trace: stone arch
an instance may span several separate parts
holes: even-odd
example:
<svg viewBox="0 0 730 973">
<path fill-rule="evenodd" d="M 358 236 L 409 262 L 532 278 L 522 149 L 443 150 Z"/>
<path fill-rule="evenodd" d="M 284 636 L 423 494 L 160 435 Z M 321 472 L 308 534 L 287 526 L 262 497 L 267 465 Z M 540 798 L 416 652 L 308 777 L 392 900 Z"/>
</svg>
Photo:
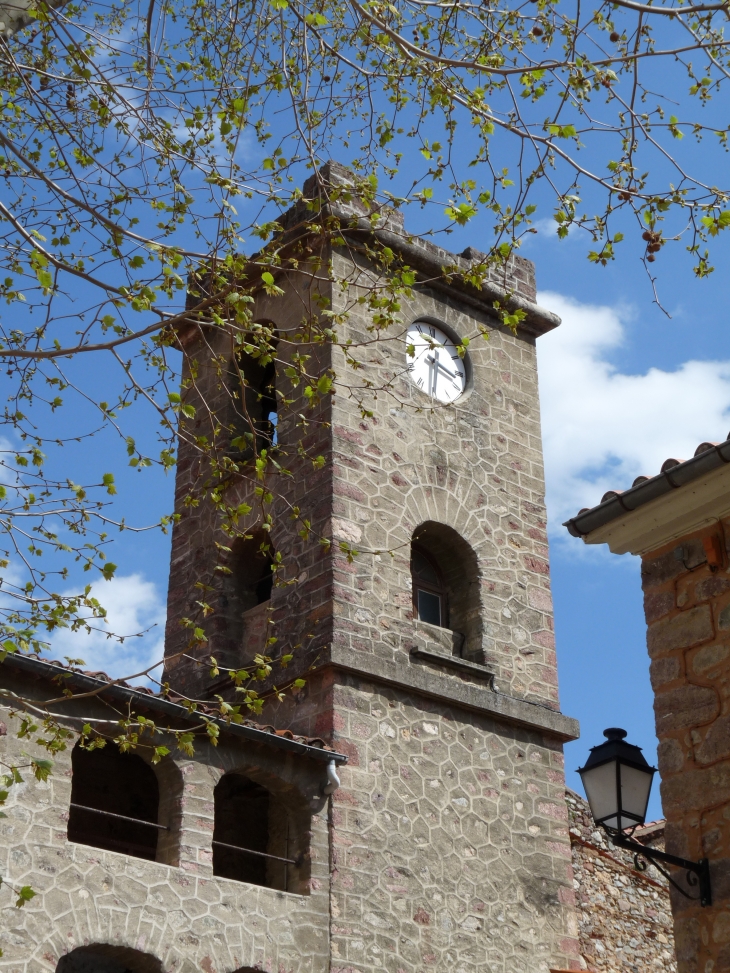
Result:
<svg viewBox="0 0 730 973">
<path fill-rule="evenodd" d="M 56 973 L 162 973 L 163 969 L 160 960 L 152 955 L 129 947 L 99 943 L 79 947 L 60 957 L 56 967 Z"/>
<path fill-rule="evenodd" d="M 72 752 L 72 785 L 68 832 L 68 840 L 171 865 L 179 865 L 179 849 L 182 808 L 183 779 L 180 770 L 169 756 L 154 765 L 144 745 L 132 752 L 122 753 L 113 742 L 108 742 L 105 747 L 88 750 L 77 743 Z M 158 824 L 162 828 L 153 828 L 151 824 L 138 825 L 84 808 L 121 814 Z"/>
<path fill-rule="evenodd" d="M 419 617 L 419 596 L 422 590 L 426 597 L 426 604 L 433 599 L 429 590 L 429 577 L 422 583 L 418 572 L 419 561 L 434 579 L 432 590 L 441 603 L 440 626 L 449 629 L 459 637 L 460 646 L 455 638 L 454 650 L 462 657 L 474 661 L 483 661 L 479 561 L 475 551 L 459 532 L 446 524 L 430 519 L 418 525 L 413 532 L 411 541 L 414 600 L 414 614 Z"/>
<path fill-rule="evenodd" d="M 237 763 L 224 771 L 217 781 L 214 792 L 213 874 L 240 881 L 298 894 L 308 894 L 311 871 L 311 804 L 297 786 L 278 775 L 264 770 L 260 765 L 241 765 Z M 247 848 L 264 854 L 253 855 L 235 851 L 224 846 Z"/>
</svg>

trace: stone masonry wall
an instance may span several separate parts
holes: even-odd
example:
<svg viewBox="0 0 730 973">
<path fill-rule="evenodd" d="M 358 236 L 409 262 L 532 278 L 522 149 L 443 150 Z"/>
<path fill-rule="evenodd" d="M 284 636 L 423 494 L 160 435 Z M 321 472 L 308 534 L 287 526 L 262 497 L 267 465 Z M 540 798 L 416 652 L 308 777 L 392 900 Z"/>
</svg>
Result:
<svg viewBox="0 0 730 973">
<path fill-rule="evenodd" d="M 334 799 L 333 837 L 337 866 L 333 878 L 333 953 L 347 973 L 378 969 L 401 973 L 456 966 L 466 971 L 539 971 L 578 964 L 565 809 L 561 737 L 510 725 L 478 710 L 496 694 L 476 674 L 458 674 L 416 661 L 412 649 L 436 649 L 431 635 L 413 617 L 409 561 L 411 536 L 420 523 L 435 521 L 453 528 L 476 552 L 484 670 L 494 673 L 498 693 L 553 710 L 559 708 L 545 526 L 544 493 L 534 341 L 494 327 L 494 321 L 424 288 L 402 301 L 404 323 L 426 316 L 460 336 L 471 336 L 472 384 L 466 396 L 449 409 L 436 406 L 407 380 L 405 342 L 398 333 L 373 343 L 369 317 L 356 302 L 368 268 L 341 254 L 334 271 L 352 282 L 333 310 L 351 312 L 345 334 L 364 367 L 351 371 L 336 347 L 332 361 L 340 383 L 332 407 L 333 463 L 332 536 L 361 552 L 352 560 L 333 547 L 333 625 L 331 646 L 317 646 L 325 675 L 307 674 L 308 685 L 276 720 L 301 732 L 322 734 L 351 758 Z M 428 673 L 430 693 L 413 693 L 415 683 L 422 689 Z M 479 326 L 489 331 L 489 340 L 475 336 Z"/>
<path fill-rule="evenodd" d="M 679 973 L 724 973 L 730 969 L 730 582 L 726 539 L 730 523 L 719 522 L 643 557 L 642 571 L 648 646 L 655 699 L 656 732 L 660 742 L 658 756 L 662 780 L 662 802 L 667 821 L 667 851 L 691 860 L 707 857 L 710 861 L 713 907 L 704 908 L 672 891 Z"/>
<path fill-rule="evenodd" d="M 350 760 L 342 775 L 343 785 L 333 796 L 333 973 L 417 973 L 455 969 L 465 973 L 546 973 L 551 966 L 578 966 L 561 746 L 537 733 L 503 726 L 496 721 L 352 679 L 333 687 L 333 704 L 339 728 L 335 738 L 352 741 Z"/>
<path fill-rule="evenodd" d="M 651 973 L 657 971 L 677 973 L 668 883 L 652 865 L 644 873 L 636 870 L 631 853 L 614 846 L 594 824 L 586 801 L 568 789 L 567 794 L 574 879 L 577 901 L 580 953 L 583 968 L 593 973 Z M 636 836 L 644 843 L 664 850 L 664 827 L 638 829 Z M 644 831 L 649 833 L 648 839 L 643 837 Z"/>
<path fill-rule="evenodd" d="M 342 256 L 335 265 L 337 274 L 349 274 L 353 284 L 335 309 L 351 311 L 346 334 L 356 347 L 363 347 L 363 369 L 348 370 L 342 354 L 335 348 L 333 364 L 344 387 L 390 384 L 390 391 L 363 395 L 372 415 L 363 416 L 354 396 L 338 393 L 333 404 L 333 536 L 364 552 L 351 564 L 338 550 L 334 551 L 334 594 L 337 617 L 335 644 L 345 654 L 371 660 L 371 665 L 407 665 L 407 653 L 420 643 L 411 604 L 410 543 L 414 531 L 427 520 L 450 526 L 468 543 L 477 556 L 483 656 L 501 692 L 558 709 L 557 676 L 548 560 L 535 341 L 496 327 L 493 319 L 421 287 L 401 303 L 404 325 L 423 317 L 440 322 L 457 337 L 470 337 L 471 388 L 450 408 L 436 405 L 407 378 L 405 340 L 397 333 L 372 345 L 368 314 L 355 303 L 371 272 L 365 266 L 353 271 Z M 489 340 L 476 336 L 480 328 L 488 332 Z"/>
<path fill-rule="evenodd" d="M 165 647 L 166 675 L 177 692 L 208 699 L 214 691 L 225 693 L 232 687 L 227 676 L 215 683 L 209 675 L 209 665 L 194 663 L 213 654 L 222 668 L 238 668 L 261 648 L 260 626 L 254 625 L 254 646 L 244 645 L 231 635 L 242 628 L 231 615 L 235 608 L 225 571 L 232 559 L 220 546 L 229 547 L 232 539 L 221 531 L 221 517 L 209 499 L 215 484 L 229 509 L 248 504 L 252 513 L 239 519 L 240 534 L 259 527 L 272 515 L 271 543 L 284 557 L 286 586 L 274 586 L 271 598 L 270 635 L 281 626 L 280 645 L 307 647 L 313 636 L 325 644 L 331 638 L 331 558 L 318 540 L 326 535 L 331 513 L 331 442 L 328 398 L 312 410 L 303 396 L 304 382 L 295 388 L 283 372 L 295 347 L 310 356 L 306 369 L 318 376 L 330 365 L 330 348 L 299 341 L 291 345 L 286 339 L 298 332 L 303 318 L 319 313 L 312 281 L 305 273 L 292 273 L 279 280 L 286 293 L 277 299 L 259 295 L 252 319 L 275 324 L 281 336 L 276 384 L 280 397 L 277 431 L 281 447 L 277 459 L 291 474 L 291 478 L 274 475 L 266 484 L 276 496 L 272 507 L 264 506 L 256 492 L 262 486 L 250 464 L 237 460 L 238 470 L 215 480 L 211 479 L 208 455 L 194 443 L 198 436 L 217 442 L 216 461 L 225 462 L 227 432 L 215 430 L 218 421 L 232 421 L 235 384 L 226 377 L 233 354 L 231 336 L 221 329 L 193 328 L 181 339 L 185 350 L 183 378 L 188 385 L 183 394 L 184 403 L 197 409 L 193 419 L 182 418 L 176 475 L 175 509 L 180 518 L 173 526 Z M 202 647 L 189 648 L 190 631 L 180 623 L 188 618 L 204 629 L 207 641 Z M 313 531 L 309 537 L 300 538 L 301 523 L 291 521 L 292 506 L 300 506 Z M 311 459 L 319 454 L 327 461 L 322 469 L 314 468 Z M 199 605 L 204 599 L 213 609 L 213 614 L 205 618 Z M 306 411 L 306 425 L 299 417 Z"/>
<path fill-rule="evenodd" d="M 340 771 L 342 784 L 332 797 L 332 973 L 417 973 L 455 969 L 467 973 L 546 973 L 551 968 L 580 969 L 561 743 L 549 734 L 509 725 L 499 719 L 400 688 L 329 668 L 319 679 L 311 679 L 298 698 L 298 720 L 331 733 L 333 745 L 350 759 Z"/>
<path fill-rule="evenodd" d="M 6 884 L 2 889 L 4 918 L 0 934 L 0 969 L 6 973 L 54 973 L 59 958 L 79 946 L 101 944 L 135 950 L 160 960 L 164 973 L 230 973 L 243 967 L 279 973 L 324 973 L 329 970 L 329 860 L 326 803 L 321 794 L 325 764 L 223 737 L 217 749 L 200 741 L 194 759 L 178 754 L 164 759 L 168 772 L 161 774 L 161 821 L 170 820 L 162 806 L 170 801 L 170 781 L 176 778 L 181 786 L 173 801 L 179 826 L 173 864 L 148 861 L 67 841 L 67 827 L 71 789 L 71 751 L 58 754 L 50 779 L 42 784 L 24 771 L 25 783 L 13 788 L 0 825 L 0 875 L 13 886 L 31 885 L 38 894 L 22 910 L 13 908 L 14 897 Z M 212 868 L 213 790 L 222 773 L 235 769 L 281 791 L 284 799 L 311 807 L 312 813 L 308 894 L 286 893 L 213 876 Z M 17 724 L 3 707 L 0 712 L 7 734 L 0 737 L 0 760 L 22 767 L 27 761 L 23 754 L 36 749 L 16 737 Z M 87 703 L 83 713 L 95 718 L 114 717 L 113 709 Z M 8 673 L 3 671 L 3 685 L 8 685 Z"/>
</svg>

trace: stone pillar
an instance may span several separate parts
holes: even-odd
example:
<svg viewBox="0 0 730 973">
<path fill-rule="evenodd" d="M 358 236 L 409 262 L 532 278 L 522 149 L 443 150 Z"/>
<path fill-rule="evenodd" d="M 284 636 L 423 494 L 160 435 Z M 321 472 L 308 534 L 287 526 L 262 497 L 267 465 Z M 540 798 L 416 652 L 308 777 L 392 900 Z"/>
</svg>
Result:
<svg viewBox="0 0 730 973">
<path fill-rule="evenodd" d="M 663 806 L 667 821 L 667 851 L 694 860 L 704 857 L 710 859 L 713 905 L 706 908 L 672 890 L 672 902 L 679 973 L 723 973 L 730 970 L 730 576 L 727 541 L 730 522 L 722 520 L 642 556 L 642 571 L 648 646 L 654 692 Z M 690 895 L 697 896 L 697 890 L 688 885 L 677 875 Z"/>
</svg>

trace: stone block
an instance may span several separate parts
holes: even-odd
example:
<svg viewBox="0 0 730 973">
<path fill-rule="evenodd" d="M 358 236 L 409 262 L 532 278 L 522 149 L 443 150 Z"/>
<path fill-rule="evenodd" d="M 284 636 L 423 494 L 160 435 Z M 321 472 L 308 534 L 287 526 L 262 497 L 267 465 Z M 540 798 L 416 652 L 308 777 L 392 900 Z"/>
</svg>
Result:
<svg viewBox="0 0 730 973">
<path fill-rule="evenodd" d="M 699 764 L 709 764 L 730 758 L 730 714 L 718 718 L 708 727 L 703 727 L 704 738 L 700 744 L 695 746 L 695 758 Z M 702 722 L 698 717 L 697 724 Z"/>
<path fill-rule="evenodd" d="M 730 659 L 730 645 L 723 643 L 716 643 L 701 648 L 694 652 L 690 656 L 690 666 L 692 671 L 699 676 L 706 677 L 719 667 L 727 668 L 727 664 Z"/>
<path fill-rule="evenodd" d="M 702 605 L 660 620 L 650 625 L 647 634 L 647 645 L 651 658 L 675 649 L 690 648 L 712 638 L 714 634 L 711 611 L 709 605 Z"/>
<path fill-rule="evenodd" d="M 680 660 L 675 657 L 665 657 L 652 660 L 650 667 L 650 676 L 653 689 L 656 693 L 662 685 L 675 680 L 682 674 L 682 666 Z"/>
<path fill-rule="evenodd" d="M 716 691 L 709 687 L 686 685 L 675 689 L 657 693 L 654 704 L 657 732 L 660 738 L 671 732 L 707 723 L 714 719 L 719 712 L 720 702 Z"/>
</svg>

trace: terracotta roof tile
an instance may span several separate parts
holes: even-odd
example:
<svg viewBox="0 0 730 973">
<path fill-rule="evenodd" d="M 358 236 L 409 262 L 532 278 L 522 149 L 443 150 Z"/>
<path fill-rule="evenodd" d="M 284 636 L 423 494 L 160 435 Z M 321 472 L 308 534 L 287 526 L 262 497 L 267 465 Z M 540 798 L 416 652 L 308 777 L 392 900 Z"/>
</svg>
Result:
<svg viewBox="0 0 730 973">
<path fill-rule="evenodd" d="M 727 439 L 720 443 L 707 441 L 700 443 L 689 460 L 672 457 L 666 459 L 662 464 L 659 472 L 653 476 L 641 475 L 636 477 L 629 489 L 612 489 L 604 493 L 599 504 L 590 508 L 582 508 L 577 515 L 563 524 L 573 536 L 580 537 L 656 498 L 730 462 L 730 433 Z"/>
</svg>

